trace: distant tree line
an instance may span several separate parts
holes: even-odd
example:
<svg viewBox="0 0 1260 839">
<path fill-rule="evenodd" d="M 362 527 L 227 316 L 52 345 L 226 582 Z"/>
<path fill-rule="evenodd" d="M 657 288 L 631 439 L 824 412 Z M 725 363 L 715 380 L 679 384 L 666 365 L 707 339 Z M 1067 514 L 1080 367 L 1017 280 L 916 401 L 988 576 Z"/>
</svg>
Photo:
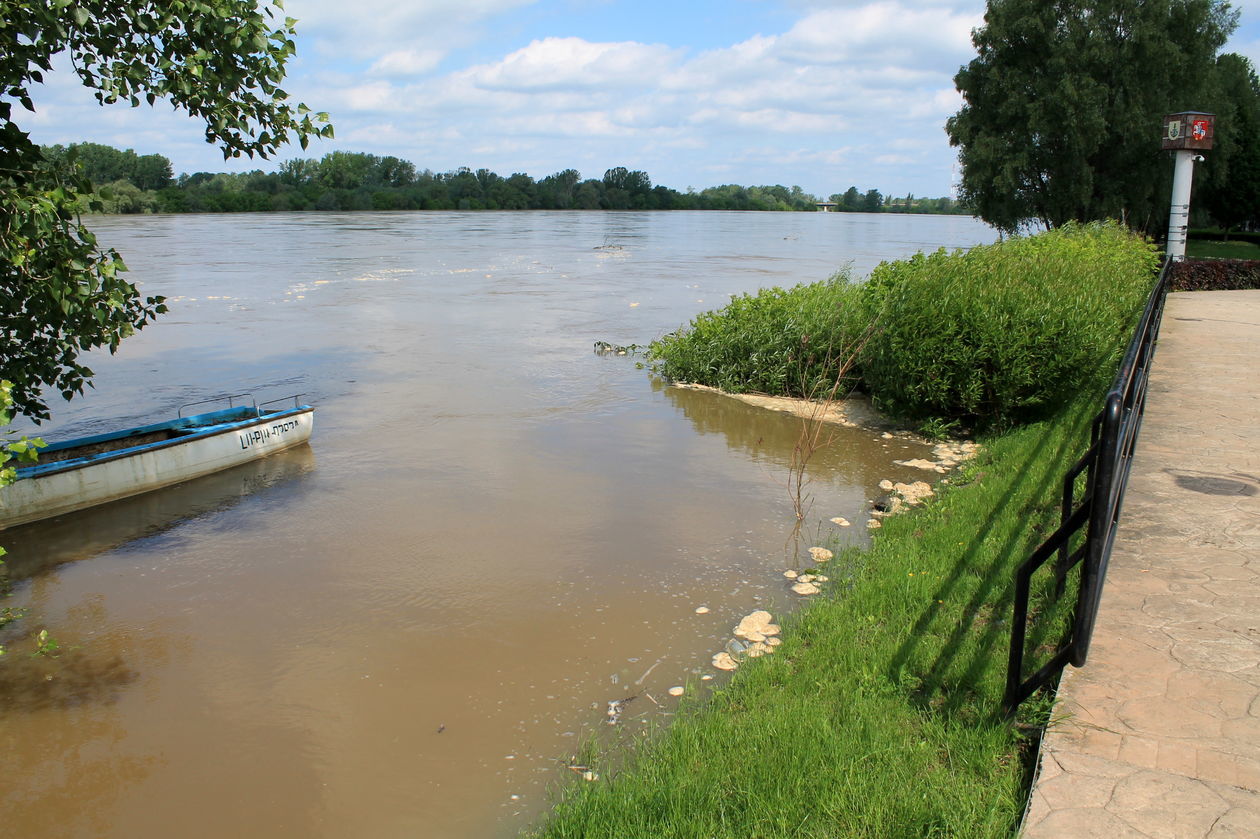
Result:
<svg viewBox="0 0 1260 839">
<path fill-rule="evenodd" d="M 862 192 L 855 186 L 850 186 L 845 192 L 831 195 L 829 201 L 835 205 L 833 211 L 848 212 L 885 212 L 947 214 L 968 214 L 969 210 L 951 197 L 929 198 L 916 197 L 911 193 L 902 198 L 882 194 L 877 190 L 873 189 Z"/>
<path fill-rule="evenodd" d="M 569 169 L 536 180 L 523 172 L 504 177 L 487 169 L 462 168 L 443 173 L 417 169 L 413 163 L 394 157 L 351 152 L 332 152 L 319 159 L 289 159 L 274 172 L 172 174 L 170 161 L 159 154 L 141 155 L 94 143 L 45 147 L 48 157 L 77 160 L 85 175 L 100 187 L 97 196 L 106 213 L 139 213 L 404 210 L 696 210 L 818 211 L 820 199 L 796 186 L 745 186 L 730 184 L 683 192 L 653 183 L 646 172 L 619 167 L 607 170 L 601 179 L 583 178 L 577 170 Z M 830 198 L 842 210 L 869 212 L 966 212 L 950 199 L 893 199 L 873 190 L 861 194 L 852 186 L 848 192 Z"/>
</svg>

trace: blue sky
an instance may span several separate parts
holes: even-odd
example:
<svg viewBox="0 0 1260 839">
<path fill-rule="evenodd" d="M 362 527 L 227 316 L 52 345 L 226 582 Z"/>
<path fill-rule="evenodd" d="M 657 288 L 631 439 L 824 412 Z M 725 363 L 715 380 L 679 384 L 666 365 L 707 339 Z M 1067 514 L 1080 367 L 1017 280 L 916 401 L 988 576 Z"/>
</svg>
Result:
<svg viewBox="0 0 1260 839">
<path fill-rule="evenodd" d="M 202 127 L 165 106 L 100 109 L 69 72 L 54 73 L 36 98 L 37 114 L 23 123 L 41 143 L 91 141 L 168 156 L 177 172 L 269 169 L 284 159 L 346 149 L 401 157 L 438 172 L 465 166 L 540 177 L 570 167 L 596 178 L 613 165 L 648 171 L 654 182 L 681 189 L 726 183 L 798 185 L 823 197 L 854 185 L 897 194 L 946 195 L 957 179 L 954 150 L 948 145 L 942 124 L 961 104 L 951 78 L 973 55 L 969 32 L 981 23 L 985 3 L 972 0 L 637 0 L 287 0 L 285 12 L 298 19 L 298 51 L 285 86 L 295 98 L 332 115 L 338 138 L 280 152 L 275 161 L 228 161 L 204 142 Z M 1243 8 L 1242 23 L 1227 49 L 1243 53 L 1260 67 L 1260 15 Z"/>
</svg>

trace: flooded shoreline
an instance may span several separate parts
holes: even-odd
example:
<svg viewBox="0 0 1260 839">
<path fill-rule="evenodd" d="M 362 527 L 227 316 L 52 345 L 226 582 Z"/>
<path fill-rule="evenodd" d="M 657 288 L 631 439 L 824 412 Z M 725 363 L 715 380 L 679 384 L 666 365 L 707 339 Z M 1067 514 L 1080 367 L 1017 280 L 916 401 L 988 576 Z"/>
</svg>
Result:
<svg viewBox="0 0 1260 839">
<path fill-rule="evenodd" d="M 646 213 L 581 218 L 368 214 L 349 217 L 110 219 L 101 240 L 121 250 L 145 291 L 182 298 L 169 317 L 97 361 L 97 390 L 57 411 L 46 437 L 76 436 L 223 392 L 306 393 L 321 419 L 309 448 L 164 494 L 0 533 L 18 582 L 12 605 L 30 609 L 26 627 L 51 627 L 65 654 L 12 669 L 0 731 L 15 779 L 0 795 L 11 829 L 47 835 L 47 812 L 63 813 L 60 834 L 146 837 L 190 823 L 189 835 L 513 835 L 536 818 L 586 735 L 638 727 L 675 709 L 669 689 L 699 681 L 742 618 L 762 609 L 778 619 L 797 601 L 782 573 L 792 559 L 793 506 L 784 485 L 801 420 L 714 394 L 664 386 L 625 358 L 592 356 L 592 340 L 641 344 L 738 292 L 820 278 L 850 247 L 835 219 L 655 218 Z M 836 427 L 835 442 L 810 462 L 808 547 L 844 516 L 843 541 L 865 542 L 864 513 L 883 480 L 911 483 L 926 473 L 892 461 L 929 457 L 932 447 L 862 428 Z M 888 228 L 893 237 L 949 246 L 975 243 L 988 229 L 932 219 L 927 233 Z M 628 685 L 653 696 L 632 701 L 610 728 L 607 704 L 629 696 Z M 614 254 L 592 249 L 610 238 L 625 247 Z"/>
</svg>

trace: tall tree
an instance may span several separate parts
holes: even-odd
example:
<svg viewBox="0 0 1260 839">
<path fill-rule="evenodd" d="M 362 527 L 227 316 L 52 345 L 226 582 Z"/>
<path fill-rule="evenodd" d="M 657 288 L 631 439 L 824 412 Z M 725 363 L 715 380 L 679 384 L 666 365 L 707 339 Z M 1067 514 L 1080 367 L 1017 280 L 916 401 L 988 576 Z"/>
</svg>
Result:
<svg viewBox="0 0 1260 839">
<path fill-rule="evenodd" d="M 1053 227 L 1072 220 L 1123 218 L 1133 227 L 1149 231 L 1158 228 L 1166 214 L 1169 163 L 1158 147 L 1161 119 L 1165 113 L 1194 108 L 1209 95 L 1216 54 L 1236 25 L 1238 16 L 1224 0 L 989 0 L 984 25 L 972 34 L 979 55 L 954 77 L 966 103 L 946 124 L 951 144 L 959 147 L 962 170 L 961 196 L 985 221 L 1011 232 L 1032 221 Z"/>
<path fill-rule="evenodd" d="M 1202 178 L 1196 173 L 1196 204 L 1200 200 L 1217 222 L 1227 229 L 1248 225 L 1260 227 L 1260 80 L 1248 59 L 1235 53 L 1219 56 L 1217 63 L 1218 98 L 1213 107 L 1217 112 L 1216 126 L 1217 150 L 1208 153 Z"/>
<path fill-rule="evenodd" d="M 122 340 L 166 310 L 161 297 L 142 298 L 135 285 L 124 280 L 125 266 L 116 251 L 102 249 L 75 213 L 79 200 L 91 200 L 92 184 L 78 168 L 45 154 L 14 119 L 15 105 L 34 112 L 33 87 L 42 83 L 56 56 L 66 53 L 82 83 L 94 90 L 100 104 L 155 102 L 159 97 L 205 121 L 207 141 L 220 145 L 226 157 L 269 156 L 293 136 L 304 148 L 311 136 L 332 136 L 326 114 L 311 114 L 304 105 L 290 105 L 279 84 L 294 48 L 292 18 L 276 19 L 277 6 L 246 0 L 0 0 L 0 379 L 11 380 L 15 410 L 37 420 L 49 417 L 43 389 L 52 388 L 68 399 L 88 385 L 93 372 L 80 361 L 80 353 L 102 346 L 114 351 Z"/>
</svg>

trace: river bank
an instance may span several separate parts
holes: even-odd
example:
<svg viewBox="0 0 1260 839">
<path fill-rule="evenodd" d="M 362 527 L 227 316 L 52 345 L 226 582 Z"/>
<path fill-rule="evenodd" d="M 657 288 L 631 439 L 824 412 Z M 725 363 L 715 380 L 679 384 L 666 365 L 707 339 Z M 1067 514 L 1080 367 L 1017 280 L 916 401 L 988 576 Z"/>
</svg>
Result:
<svg viewBox="0 0 1260 839">
<path fill-rule="evenodd" d="M 962 465 L 932 499 L 907 514 L 886 518 L 868 551 L 839 551 L 829 565 L 830 584 L 808 606 L 779 620 L 784 628 L 775 654 L 743 663 L 731 681 L 703 702 L 688 701 L 665 731 L 643 737 L 623 771 L 596 768 L 601 780 L 571 789 L 537 837 L 712 836 L 1010 836 L 1018 822 L 1026 795 L 1025 752 L 1034 744 L 1001 717 L 1011 573 L 1055 519 L 1058 479 L 1087 433 L 1089 406 L 1075 405 L 1047 421 L 984 439 L 983 453 Z"/>
<path fill-rule="evenodd" d="M 862 390 L 930 435 L 961 427 L 981 429 L 982 453 L 964 461 L 962 447 L 941 446 L 928 458 L 894 462 L 940 474 L 961 463 L 957 472 L 934 487 L 881 481 L 870 549 L 850 548 L 830 554 L 821 594 L 815 573 L 803 585 L 815 601 L 785 620 L 776 653 L 743 663 L 730 684 L 684 714 L 656 738 L 644 738 L 624 771 L 569 792 L 537 837 L 1009 836 L 1016 832 L 1027 794 L 1031 753 L 1045 721 L 1044 698 L 1026 702 L 1012 726 L 1002 709 L 1014 570 L 1057 524 L 1061 477 L 1085 445 L 1097 395 L 1109 381 L 1159 263 L 1153 246 L 1114 224 L 1073 226 L 952 254 L 944 251 L 881 265 L 860 285 L 843 271 L 830 280 L 744 295 L 654 342 L 648 352 L 659 375 L 728 389 L 799 396 Z M 1062 636 L 1071 599 L 1037 598 L 1040 614 L 1026 642 L 1034 651 Z M 796 446 L 798 459 L 815 453 L 817 436 L 805 433 Z M 778 402 L 778 409 L 823 415 L 821 407 Z M 840 426 L 857 425 L 841 403 L 832 419 Z M 786 574 L 800 594 L 801 574 Z"/>
</svg>

